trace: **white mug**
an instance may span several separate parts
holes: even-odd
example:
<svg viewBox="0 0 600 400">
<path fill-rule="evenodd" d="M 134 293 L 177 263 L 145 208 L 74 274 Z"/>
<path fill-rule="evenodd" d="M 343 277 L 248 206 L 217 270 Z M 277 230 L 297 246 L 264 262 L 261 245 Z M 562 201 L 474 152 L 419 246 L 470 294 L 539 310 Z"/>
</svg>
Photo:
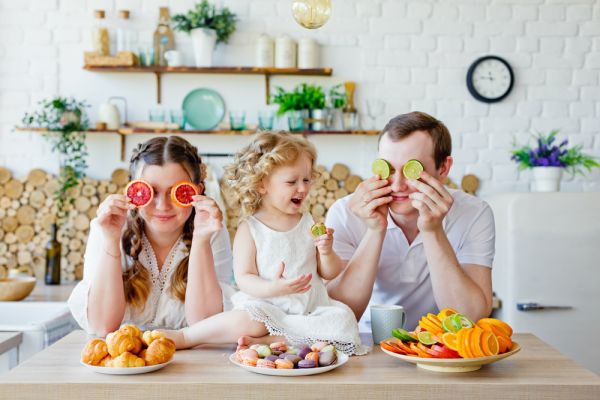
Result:
<svg viewBox="0 0 600 400">
<path fill-rule="evenodd" d="M 168 65 L 169 66 L 173 67 L 177 67 L 182 65 L 182 55 L 180 51 L 174 50 L 170 50 L 166 52 L 165 52 L 164 56 L 167 61 Z"/>
<path fill-rule="evenodd" d="M 382 341 L 392 336 L 392 330 L 396 328 L 403 328 L 406 321 L 406 314 L 403 307 L 398 305 L 386 305 L 374 304 L 370 306 L 371 318 L 371 326 L 374 344 L 378 344 Z"/>
</svg>

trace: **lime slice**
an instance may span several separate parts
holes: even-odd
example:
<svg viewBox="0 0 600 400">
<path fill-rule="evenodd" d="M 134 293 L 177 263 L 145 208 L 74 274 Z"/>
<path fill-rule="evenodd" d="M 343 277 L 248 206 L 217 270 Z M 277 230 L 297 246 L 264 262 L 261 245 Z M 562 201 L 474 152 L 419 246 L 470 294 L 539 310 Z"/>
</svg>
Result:
<svg viewBox="0 0 600 400">
<path fill-rule="evenodd" d="M 376 159 L 372 165 L 372 172 L 377 175 L 382 179 L 387 179 L 394 174 L 395 170 L 393 166 L 385 159 Z"/>
<path fill-rule="evenodd" d="M 475 324 L 475 323 L 466 316 L 462 314 L 454 314 L 453 317 L 458 320 L 459 320 L 462 327 L 465 328 L 473 328 Z"/>
<path fill-rule="evenodd" d="M 445 332 L 450 332 L 457 333 L 462 327 L 462 326 L 459 320 L 453 318 L 455 314 L 452 315 L 447 317 L 442 320 L 442 328 L 443 328 Z"/>
<path fill-rule="evenodd" d="M 326 226 L 322 223 L 315 223 L 311 228 L 311 233 L 314 237 L 318 237 L 326 234 L 327 232 Z"/>
<path fill-rule="evenodd" d="M 415 159 L 411 159 L 405 163 L 402 170 L 405 177 L 410 180 L 417 180 L 420 178 L 421 174 L 424 170 L 424 168 L 421 162 Z"/>
<path fill-rule="evenodd" d="M 400 328 L 397 328 L 392 330 L 392 335 L 397 338 L 403 341 L 409 342 L 413 342 L 417 341 L 415 337 L 411 335 L 408 331 L 405 330 Z"/>
<path fill-rule="evenodd" d="M 432 345 L 437 343 L 437 342 L 433 337 L 433 336 L 430 332 L 426 331 L 422 331 L 418 333 L 418 341 L 425 345 Z"/>
</svg>

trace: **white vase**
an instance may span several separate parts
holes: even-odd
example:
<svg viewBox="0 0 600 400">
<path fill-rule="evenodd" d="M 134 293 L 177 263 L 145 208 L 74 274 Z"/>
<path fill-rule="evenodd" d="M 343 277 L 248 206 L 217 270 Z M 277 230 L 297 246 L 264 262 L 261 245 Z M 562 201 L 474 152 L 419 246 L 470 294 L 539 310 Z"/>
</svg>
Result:
<svg viewBox="0 0 600 400">
<path fill-rule="evenodd" d="M 212 29 L 202 28 L 195 28 L 190 31 L 194 51 L 196 66 L 199 67 L 208 67 L 212 66 L 212 62 L 214 50 L 216 44 L 217 36 L 216 31 Z"/>
<path fill-rule="evenodd" d="M 561 167 L 533 167 L 533 179 L 532 192 L 555 192 L 560 191 L 560 181 L 562 176 L 563 168 Z"/>
</svg>

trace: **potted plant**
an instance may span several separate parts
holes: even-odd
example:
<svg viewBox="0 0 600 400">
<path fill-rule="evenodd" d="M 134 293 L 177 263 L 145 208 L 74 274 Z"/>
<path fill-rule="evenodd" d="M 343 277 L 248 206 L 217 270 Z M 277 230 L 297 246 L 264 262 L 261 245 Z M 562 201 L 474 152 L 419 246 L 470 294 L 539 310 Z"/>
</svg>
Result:
<svg viewBox="0 0 600 400">
<path fill-rule="evenodd" d="M 323 130 L 327 128 L 327 111 L 325 108 L 325 93 L 321 86 L 304 83 L 295 87 L 293 91 L 289 92 L 280 87 L 276 87 L 276 92 L 273 97 L 272 102 L 279 105 L 278 115 L 288 114 L 288 122 L 290 131 L 309 130 Z"/>
<path fill-rule="evenodd" d="M 177 14 L 172 17 L 173 29 L 177 31 L 189 33 L 191 35 L 195 56 L 196 66 L 200 67 L 211 66 L 214 49 L 216 44 L 221 43 L 227 43 L 231 35 L 236 30 L 236 14 L 232 13 L 226 6 L 219 10 L 207 0 L 203 0 L 185 14 Z"/>
<path fill-rule="evenodd" d="M 513 150 L 511 159 L 517 162 L 520 169 L 532 169 L 534 180 L 533 191 L 540 192 L 548 192 L 559 191 L 560 187 L 560 180 L 564 169 L 573 174 L 579 174 L 583 175 L 585 171 L 589 171 L 594 167 L 600 167 L 600 164 L 592 157 L 581 152 L 583 146 L 580 145 L 568 148 L 568 139 L 563 140 L 558 146 L 555 142 L 559 130 L 553 130 L 546 137 L 542 134 L 538 134 L 536 141 L 537 147 L 533 147 L 526 145 Z"/>
</svg>

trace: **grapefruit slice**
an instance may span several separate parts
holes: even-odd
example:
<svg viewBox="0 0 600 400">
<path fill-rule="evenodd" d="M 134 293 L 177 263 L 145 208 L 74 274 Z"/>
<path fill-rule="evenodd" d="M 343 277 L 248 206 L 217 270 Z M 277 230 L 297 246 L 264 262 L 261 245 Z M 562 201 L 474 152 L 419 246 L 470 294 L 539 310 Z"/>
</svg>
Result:
<svg viewBox="0 0 600 400">
<path fill-rule="evenodd" d="M 147 206 L 153 199 L 154 193 L 152 186 L 144 180 L 138 179 L 130 182 L 126 187 L 124 192 L 126 196 L 130 199 L 132 204 L 139 208 Z"/>
<path fill-rule="evenodd" d="M 188 207 L 192 206 L 193 200 L 192 196 L 199 194 L 198 188 L 192 183 L 188 181 L 181 181 L 174 185 L 171 190 L 171 199 L 177 206 L 182 207 Z"/>
</svg>

